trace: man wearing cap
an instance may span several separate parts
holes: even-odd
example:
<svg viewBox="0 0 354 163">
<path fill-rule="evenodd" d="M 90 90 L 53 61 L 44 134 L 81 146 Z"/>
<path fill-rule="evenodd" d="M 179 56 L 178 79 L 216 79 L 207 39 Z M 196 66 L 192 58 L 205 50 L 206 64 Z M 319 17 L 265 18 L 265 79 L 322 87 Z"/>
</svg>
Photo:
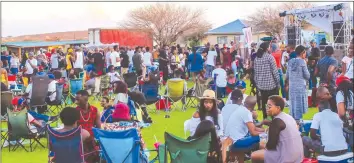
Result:
<svg viewBox="0 0 354 163">
<path fill-rule="evenodd" d="M 234 152 L 237 156 L 238 162 L 244 162 L 244 151 L 251 150 L 254 146 L 258 146 L 260 141 L 260 137 L 258 135 L 262 132 L 264 132 L 264 130 L 260 128 L 257 128 L 253 122 L 252 112 L 242 105 L 243 96 L 241 90 L 234 90 L 231 95 L 231 99 L 233 104 L 228 104 L 223 108 L 222 112 L 222 116 L 229 114 L 229 116 L 222 118 L 227 119 L 227 122 L 224 121 L 225 130 L 224 135 L 224 139 L 222 142 L 222 156 L 223 162 L 226 162 L 226 152 L 229 147 L 231 151 L 236 148 L 237 149 L 244 149 L 243 152 Z M 227 108 L 232 106 L 234 110 L 231 108 Z"/>
<path fill-rule="evenodd" d="M 243 99 L 242 104 L 244 104 L 245 100 L 246 99 L 248 95 L 246 93 L 245 95 L 246 87 L 246 83 L 242 80 L 240 80 L 236 82 L 236 88 L 241 91 L 243 95 Z M 231 95 L 230 93 L 226 102 L 226 106 L 228 104 L 232 104 Z"/>
<path fill-rule="evenodd" d="M 34 57 L 34 53 L 32 52 L 30 52 L 28 56 L 29 57 L 26 62 L 25 67 L 26 68 L 25 75 L 28 79 L 29 81 L 29 78 L 33 75 L 34 69 L 38 68 L 37 67 L 38 62 L 37 61 Z"/>
</svg>

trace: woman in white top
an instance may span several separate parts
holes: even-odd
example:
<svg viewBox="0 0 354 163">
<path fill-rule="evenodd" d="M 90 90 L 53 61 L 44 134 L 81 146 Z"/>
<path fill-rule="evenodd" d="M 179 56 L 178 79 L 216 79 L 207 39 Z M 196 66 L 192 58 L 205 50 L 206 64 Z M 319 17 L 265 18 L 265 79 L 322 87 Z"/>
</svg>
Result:
<svg viewBox="0 0 354 163">
<path fill-rule="evenodd" d="M 194 135 L 196 129 L 201 121 L 205 120 L 209 120 L 213 122 L 215 126 L 217 135 L 219 137 L 223 135 L 223 119 L 221 113 L 219 109 L 217 109 L 216 101 L 215 92 L 211 90 L 205 90 L 202 97 L 201 96 L 200 105 L 197 112 L 194 113 L 193 117 L 185 122 L 185 130 L 189 130 L 190 131 L 190 135 Z"/>
<path fill-rule="evenodd" d="M 10 68 L 11 74 L 15 74 L 15 76 L 18 72 L 18 69 L 20 64 L 20 60 L 18 56 L 18 54 L 14 53 L 13 54 L 10 60 L 10 66 L 11 66 Z"/>
</svg>

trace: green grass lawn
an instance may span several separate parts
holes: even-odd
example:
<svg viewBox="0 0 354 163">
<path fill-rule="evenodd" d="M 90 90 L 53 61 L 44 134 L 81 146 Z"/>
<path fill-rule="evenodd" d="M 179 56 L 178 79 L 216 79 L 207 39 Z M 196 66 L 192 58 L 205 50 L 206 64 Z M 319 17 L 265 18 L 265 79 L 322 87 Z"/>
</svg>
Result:
<svg viewBox="0 0 354 163">
<path fill-rule="evenodd" d="M 168 132 L 180 137 L 185 138 L 184 127 L 183 125 L 185 120 L 189 119 L 196 110 L 196 108 L 188 108 L 184 113 L 178 109 L 170 113 L 170 118 L 165 118 L 165 112 L 154 113 L 150 113 L 153 121 L 153 124 L 149 127 L 142 130 L 142 135 L 145 142 L 148 148 L 149 149 L 153 149 L 153 145 L 155 142 L 155 135 L 159 142 L 164 142 L 164 132 Z M 27 152 L 22 149 L 19 149 L 14 152 L 8 152 L 8 148 L 2 149 L 2 163 L 43 163 L 47 162 L 48 156 L 48 150 L 43 148 L 38 147 L 34 152 Z M 304 119 L 312 119 L 313 115 L 317 112 L 317 108 L 309 108 L 308 114 L 304 115 Z M 100 109 L 103 109 L 99 105 L 98 100 L 93 102 L 89 102 Z M 261 119 L 262 115 L 262 111 L 258 111 L 258 118 Z M 189 82 L 188 85 L 189 88 L 192 87 L 193 83 Z M 42 141 L 45 146 L 46 140 L 44 138 Z M 251 89 L 247 89 L 246 94 L 249 94 L 250 90 Z M 288 108 L 286 108 L 284 112 L 288 112 Z M 6 127 L 5 124 L 1 124 L 2 127 Z M 156 154 L 152 153 L 149 155 L 153 156 Z M 247 83 L 249 87 L 249 83 L 247 82 Z"/>
</svg>

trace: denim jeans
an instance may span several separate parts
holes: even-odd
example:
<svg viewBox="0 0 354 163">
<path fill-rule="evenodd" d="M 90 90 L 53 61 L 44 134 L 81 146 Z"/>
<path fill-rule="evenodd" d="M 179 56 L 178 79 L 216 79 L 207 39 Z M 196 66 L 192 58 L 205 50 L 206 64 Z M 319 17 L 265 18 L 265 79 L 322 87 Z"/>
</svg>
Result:
<svg viewBox="0 0 354 163">
<path fill-rule="evenodd" d="M 284 87 L 284 82 L 282 69 L 278 69 L 280 81 L 281 93 L 283 98 L 286 98 L 286 93 Z"/>
<path fill-rule="evenodd" d="M 30 110 L 28 110 L 28 113 L 32 115 L 36 120 L 42 120 L 46 122 L 48 122 L 50 117 L 46 115 L 37 113 L 37 112 Z"/>
<path fill-rule="evenodd" d="M 206 72 L 205 77 L 207 78 L 211 78 L 212 76 L 212 71 L 214 70 L 214 66 L 210 65 L 206 65 Z"/>
<path fill-rule="evenodd" d="M 224 98 L 226 93 L 226 87 L 217 87 L 217 98 Z"/>
</svg>

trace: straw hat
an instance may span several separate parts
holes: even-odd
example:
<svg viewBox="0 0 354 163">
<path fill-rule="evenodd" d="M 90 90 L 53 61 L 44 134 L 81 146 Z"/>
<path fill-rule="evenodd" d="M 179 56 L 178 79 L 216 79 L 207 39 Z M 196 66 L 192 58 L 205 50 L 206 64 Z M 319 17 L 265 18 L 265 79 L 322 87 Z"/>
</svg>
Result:
<svg viewBox="0 0 354 163">
<path fill-rule="evenodd" d="M 212 90 L 205 90 L 202 97 L 199 98 L 202 99 L 207 99 L 216 100 L 215 96 L 215 92 Z"/>
</svg>

